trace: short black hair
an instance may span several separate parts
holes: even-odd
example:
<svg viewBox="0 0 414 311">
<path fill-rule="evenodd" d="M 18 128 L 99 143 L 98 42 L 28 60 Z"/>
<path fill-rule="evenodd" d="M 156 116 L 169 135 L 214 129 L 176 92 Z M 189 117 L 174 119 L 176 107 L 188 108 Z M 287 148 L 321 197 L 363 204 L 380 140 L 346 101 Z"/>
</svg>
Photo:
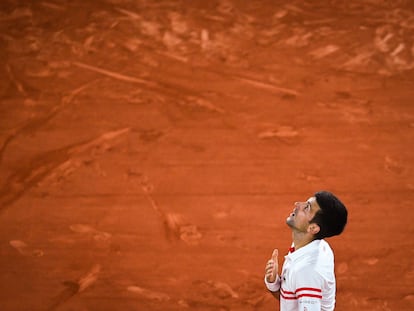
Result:
<svg viewBox="0 0 414 311">
<path fill-rule="evenodd" d="M 321 239 L 341 234 L 343 231 L 347 222 L 347 218 L 348 214 L 347 210 L 345 206 L 335 195 L 328 191 L 317 191 L 314 195 L 318 204 L 320 208 L 310 222 L 311 223 L 316 223 L 320 227 L 320 231 L 315 235 L 315 239 Z"/>
</svg>

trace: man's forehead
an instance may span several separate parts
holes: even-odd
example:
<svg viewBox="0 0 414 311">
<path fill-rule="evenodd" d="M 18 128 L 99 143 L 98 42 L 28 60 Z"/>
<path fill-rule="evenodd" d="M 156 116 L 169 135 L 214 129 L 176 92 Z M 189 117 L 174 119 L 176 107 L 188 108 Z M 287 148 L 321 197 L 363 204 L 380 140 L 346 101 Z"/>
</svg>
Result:
<svg viewBox="0 0 414 311">
<path fill-rule="evenodd" d="M 319 210 L 320 208 L 319 204 L 317 202 L 316 197 L 311 197 L 306 201 L 310 203 L 313 210 Z"/>
</svg>

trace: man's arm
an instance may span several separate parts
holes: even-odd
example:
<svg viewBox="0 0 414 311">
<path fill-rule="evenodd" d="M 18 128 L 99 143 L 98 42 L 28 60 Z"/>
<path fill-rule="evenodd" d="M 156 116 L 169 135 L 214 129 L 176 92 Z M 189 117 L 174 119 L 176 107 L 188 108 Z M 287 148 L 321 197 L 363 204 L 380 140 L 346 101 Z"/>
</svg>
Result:
<svg viewBox="0 0 414 311">
<path fill-rule="evenodd" d="M 271 259 L 267 262 L 265 270 L 265 276 L 264 281 L 267 288 L 273 295 L 274 297 L 279 298 L 279 294 L 277 293 L 280 289 L 281 282 L 280 278 L 278 274 L 278 251 L 279 250 L 275 249 L 272 254 L 272 255 Z"/>
<path fill-rule="evenodd" d="M 279 300 L 280 299 L 280 295 L 279 293 L 281 281 L 279 276 L 277 276 L 276 281 L 272 283 L 270 283 L 266 280 L 266 276 L 264 280 L 264 281 L 267 288 L 274 297 Z"/>
</svg>

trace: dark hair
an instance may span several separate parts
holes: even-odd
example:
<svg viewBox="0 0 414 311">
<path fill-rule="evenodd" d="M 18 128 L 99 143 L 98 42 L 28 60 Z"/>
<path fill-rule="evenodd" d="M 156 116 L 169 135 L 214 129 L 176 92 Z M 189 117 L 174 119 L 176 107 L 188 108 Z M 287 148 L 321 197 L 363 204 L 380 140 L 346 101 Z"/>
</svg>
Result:
<svg viewBox="0 0 414 311">
<path fill-rule="evenodd" d="M 321 239 L 333 236 L 338 235 L 343 232 L 344 229 L 347 222 L 347 210 L 344 204 L 334 195 L 330 192 L 326 191 L 320 191 L 315 193 L 315 197 L 318 204 L 320 208 L 310 222 L 311 223 L 315 223 L 319 225 L 320 231 L 315 235 L 315 239 Z"/>
</svg>

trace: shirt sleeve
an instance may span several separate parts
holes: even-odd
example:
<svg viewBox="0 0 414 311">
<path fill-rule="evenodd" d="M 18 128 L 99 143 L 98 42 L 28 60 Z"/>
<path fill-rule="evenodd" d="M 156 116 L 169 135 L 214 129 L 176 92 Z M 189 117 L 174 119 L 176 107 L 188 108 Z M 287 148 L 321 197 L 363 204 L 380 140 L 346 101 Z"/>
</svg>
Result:
<svg viewBox="0 0 414 311">
<path fill-rule="evenodd" d="M 296 280 L 296 288 L 295 293 L 298 300 L 299 311 L 321 311 L 322 291 L 323 279 L 320 274 L 315 271 L 302 271 L 298 276 Z"/>
<path fill-rule="evenodd" d="M 266 276 L 264 279 L 265 284 L 268 290 L 272 292 L 276 292 L 280 290 L 280 286 L 281 282 L 279 275 L 278 275 L 275 281 L 276 282 L 271 283 L 266 280 Z"/>
</svg>

